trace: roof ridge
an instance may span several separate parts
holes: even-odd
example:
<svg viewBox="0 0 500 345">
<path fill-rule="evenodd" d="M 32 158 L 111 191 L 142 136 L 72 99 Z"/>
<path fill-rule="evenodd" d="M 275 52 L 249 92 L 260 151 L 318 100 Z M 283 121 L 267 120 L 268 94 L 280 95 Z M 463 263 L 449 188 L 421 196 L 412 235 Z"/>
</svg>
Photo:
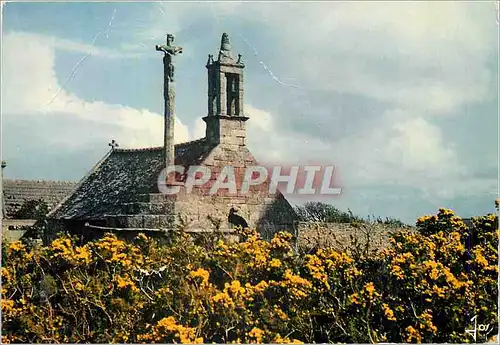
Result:
<svg viewBox="0 0 500 345">
<path fill-rule="evenodd" d="M 158 147 L 154 147 L 134 148 L 116 148 L 111 151 L 113 152 L 135 152 L 152 151 L 159 150 L 164 148 L 164 146 L 156 146 Z M 205 137 L 193 140 L 175 144 L 174 147 L 181 147 L 190 144 L 198 143 L 203 141 L 206 139 Z"/>
<path fill-rule="evenodd" d="M 160 147 L 154 147 L 136 148 L 116 148 L 111 151 L 113 152 L 129 152 L 148 151 L 153 151 L 158 150 L 163 148 L 163 146 L 158 146 Z"/>
<path fill-rule="evenodd" d="M 79 181 L 59 180 L 55 180 L 35 179 L 31 180 L 27 179 L 14 179 L 4 178 L 4 183 L 5 181 L 14 182 L 27 182 L 34 183 L 32 182 L 39 183 L 48 183 L 67 184 L 77 184 L 78 182 Z"/>
</svg>

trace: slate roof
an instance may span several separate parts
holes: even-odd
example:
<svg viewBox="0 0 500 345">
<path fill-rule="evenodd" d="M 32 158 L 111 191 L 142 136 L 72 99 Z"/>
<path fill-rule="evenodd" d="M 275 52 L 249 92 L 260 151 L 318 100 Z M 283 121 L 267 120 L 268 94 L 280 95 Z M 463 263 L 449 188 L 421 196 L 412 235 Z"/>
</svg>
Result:
<svg viewBox="0 0 500 345">
<path fill-rule="evenodd" d="M 13 218 L 17 212 L 26 201 L 43 199 L 51 209 L 52 208 L 59 204 L 63 199 L 73 191 L 78 182 L 66 181 L 34 180 L 26 180 L 4 179 L 3 182 L 3 205 L 6 218 Z"/>
<path fill-rule="evenodd" d="M 49 214 L 49 218 L 64 219 L 103 219 L 105 215 L 120 214 L 120 204 L 136 201 L 139 194 L 158 193 L 157 182 L 158 177 L 164 165 L 164 147 L 155 148 L 135 149 L 113 149 L 84 177 L 71 195 L 70 195 Z M 199 164 L 205 159 L 215 146 L 207 144 L 205 138 L 175 145 L 175 164 L 186 166 Z"/>
</svg>

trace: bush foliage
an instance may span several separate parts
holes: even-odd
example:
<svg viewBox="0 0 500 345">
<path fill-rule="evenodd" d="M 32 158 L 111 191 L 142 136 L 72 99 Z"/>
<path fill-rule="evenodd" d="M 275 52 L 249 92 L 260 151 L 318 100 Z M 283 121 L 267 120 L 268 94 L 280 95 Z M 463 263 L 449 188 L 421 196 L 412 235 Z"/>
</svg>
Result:
<svg viewBox="0 0 500 345">
<path fill-rule="evenodd" d="M 360 224 L 364 223 L 373 224 L 382 224 L 391 225 L 395 227 L 402 227 L 406 226 L 403 222 L 397 219 L 387 217 L 383 219 L 379 217 L 369 217 L 365 219 L 359 216 L 353 214 L 353 213 L 349 208 L 347 212 L 341 211 L 335 207 L 333 205 L 321 202 L 306 202 L 304 205 L 295 207 L 296 214 L 301 221 L 323 222 L 342 223 L 356 223 Z"/>
<path fill-rule="evenodd" d="M 23 203 L 18 211 L 14 214 L 14 219 L 27 219 L 44 220 L 45 216 L 49 211 L 49 207 L 47 203 L 42 199 L 36 200 L 28 200 Z"/>
<path fill-rule="evenodd" d="M 163 343 L 247 343 L 336 342 L 358 343 L 383 342 L 474 342 L 465 330 L 471 327 L 470 319 L 477 315 L 478 323 L 492 325 L 497 323 L 497 267 L 498 217 L 492 214 L 475 218 L 470 228 L 450 210 L 442 209 L 436 215 L 420 217 L 416 224 L 419 232 L 401 232 L 392 236 L 390 246 L 376 255 L 356 258 L 330 248 L 322 248 L 311 254 L 301 255 L 294 252 L 290 233 L 279 233 L 270 241 L 263 241 L 254 230 L 240 231 L 240 242 L 231 242 L 215 237 L 192 238 L 183 233 L 173 234 L 169 244 L 161 244 L 141 234 L 128 244 L 110 233 L 98 240 L 83 244 L 68 236 L 61 236 L 46 247 L 34 246 L 19 242 L 4 245 L 2 275 L 2 342 L 61 342 L 122 343 L 126 342 Z M 478 342 L 497 333 L 498 328 L 490 328 L 490 334 L 479 335 Z"/>
</svg>

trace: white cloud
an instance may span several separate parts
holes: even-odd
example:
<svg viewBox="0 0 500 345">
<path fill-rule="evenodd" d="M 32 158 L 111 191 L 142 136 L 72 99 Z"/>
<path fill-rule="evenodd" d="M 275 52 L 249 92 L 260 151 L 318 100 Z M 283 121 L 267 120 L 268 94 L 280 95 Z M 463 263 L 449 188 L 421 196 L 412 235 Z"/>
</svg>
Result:
<svg viewBox="0 0 500 345">
<path fill-rule="evenodd" d="M 143 48 L 134 50 L 130 49 L 124 49 L 120 50 L 107 48 L 105 47 L 82 43 L 66 39 L 51 37 L 53 44 L 57 49 L 69 51 L 85 53 L 94 56 L 117 59 L 138 58 L 142 57 L 146 54 Z M 101 34 L 98 38 L 104 39 L 104 34 Z"/>
<path fill-rule="evenodd" d="M 284 6 L 278 3 L 248 3 L 240 2 L 180 4 L 167 3 L 154 4 L 151 14 L 151 26 L 137 34 L 140 38 L 152 37 L 159 39 L 164 36 L 167 22 L 170 32 L 184 31 L 192 25 L 202 20 L 213 20 L 218 26 L 232 33 L 233 42 L 253 53 L 254 47 L 260 54 L 256 58 L 248 56 L 245 61 L 255 64 L 262 60 L 279 76 L 292 77 L 304 89 L 348 93 L 387 103 L 397 108 L 419 112 L 418 116 L 451 116 L 464 105 L 485 101 L 495 96 L 494 81 L 488 62 L 492 55 L 498 54 L 498 27 L 495 20 L 495 8 L 488 3 L 446 2 L 391 2 L 385 3 L 353 2 L 291 3 Z M 254 35 L 251 42 L 244 42 L 241 37 L 253 34 L 247 27 L 263 27 L 261 34 L 273 33 L 257 40 Z M 234 29 L 235 23 L 241 23 L 241 31 Z"/>
<path fill-rule="evenodd" d="M 253 129 L 268 132 L 272 132 L 274 128 L 273 129 L 273 124 L 272 117 L 270 113 L 263 110 L 258 109 L 249 104 L 245 104 L 244 109 L 245 114 L 249 116 L 252 120 L 248 122 L 251 129 Z"/>
<path fill-rule="evenodd" d="M 443 140 L 440 129 L 421 118 L 413 118 L 406 121 L 394 123 L 393 128 L 398 133 L 389 140 L 387 144 L 387 149 L 391 152 L 400 152 L 402 156 L 402 167 L 412 170 L 418 171 L 422 170 L 430 175 L 437 169 L 443 168 L 456 170 L 457 165 L 455 153 Z"/>
<path fill-rule="evenodd" d="M 274 34 L 272 43 L 266 38 L 250 42 L 261 54 L 260 58 L 282 75 L 286 75 L 300 81 L 300 86 L 306 89 L 346 92 L 393 104 L 399 108 L 403 107 L 421 110 L 423 116 L 447 115 L 464 105 L 494 97 L 495 93 L 490 89 L 495 83 L 487 64 L 489 58 L 497 52 L 498 32 L 493 5 L 486 3 L 427 2 L 380 3 L 359 2 L 326 2 L 302 4 L 298 3 L 288 5 L 239 3 L 239 11 L 233 10 L 230 15 L 219 14 L 224 24 L 239 17 L 256 25 L 263 25 Z M 224 8 L 226 4 L 216 4 L 217 9 Z M 232 38 L 243 44 L 237 34 Z"/>
<path fill-rule="evenodd" d="M 206 124 L 201 118 L 197 118 L 194 124 L 193 130 L 190 137 L 193 141 L 194 140 L 205 137 Z"/>
<path fill-rule="evenodd" d="M 99 141 L 106 143 L 110 140 L 109 126 L 115 127 L 113 138 L 119 142 L 121 147 L 138 147 L 159 146 L 163 145 L 163 116 L 145 110 L 141 110 L 116 104 L 109 104 L 99 101 L 89 102 L 61 88 L 61 82 L 57 79 L 54 68 L 55 58 L 55 49 L 60 46 L 57 41 L 41 36 L 22 33 L 10 33 L 3 36 L 3 67 L 2 108 L 4 119 L 19 121 L 29 121 L 32 116 L 41 117 L 45 123 L 51 123 L 46 127 L 53 131 L 44 134 L 48 141 L 56 142 L 61 144 L 61 149 L 80 148 L 92 142 Z M 189 140 L 188 128 L 176 118 L 175 133 L 176 142 L 183 142 Z M 73 124 L 73 130 L 69 133 L 60 133 L 58 124 L 61 120 L 61 113 L 66 117 L 70 117 Z M 89 132 L 81 132 L 83 127 Z M 79 140 L 70 140 L 75 137 Z"/>
<path fill-rule="evenodd" d="M 466 194 L 480 194 L 491 190 L 493 182 L 475 180 L 463 179 L 467 172 L 467 167 L 459 160 L 453 143 L 445 142 L 440 128 L 424 119 L 395 111 L 389 112 L 377 120 L 377 126 L 362 128 L 354 135 L 327 142 L 319 138 L 296 135 L 292 137 L 279 132 L 279 126 L 269 112 L 246 105 L 246 112 L 250 118 L 248 122 L 248 145 L 256 157 L 266 163 L 305 164 L 312 162 L 328 165 L 333 163 L 337 168 L 343 184 L 352 188 L 360 188 L 379 185 L 395 185 L 416 188 L 430 198 L 443 198 Z"/>
</svg>

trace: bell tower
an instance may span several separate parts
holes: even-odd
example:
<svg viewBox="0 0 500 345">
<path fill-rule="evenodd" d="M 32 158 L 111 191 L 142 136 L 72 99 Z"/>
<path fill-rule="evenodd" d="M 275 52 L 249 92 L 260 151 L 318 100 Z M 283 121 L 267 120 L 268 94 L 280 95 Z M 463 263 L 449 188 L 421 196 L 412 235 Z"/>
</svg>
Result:
<svg viewBox="0 0 500 345">
<path fill-rule="evenodd" d="M 218 57 L 214 62 L 213 55 L 209 55 L 206 67 L 208 71 L 208 115 L 202 119 L 207 123 L 206 136 L 208 140 L 214 143 L 223 143 L 245 145 L 245 121 L 249 119 L 244 114 L 244 98 L 243 73 L 244 65 L 241 54 L 238 54 L 238 59 L 233 59 L 229 37 L 226 33 L 223 33 Z"/>
</svg>

